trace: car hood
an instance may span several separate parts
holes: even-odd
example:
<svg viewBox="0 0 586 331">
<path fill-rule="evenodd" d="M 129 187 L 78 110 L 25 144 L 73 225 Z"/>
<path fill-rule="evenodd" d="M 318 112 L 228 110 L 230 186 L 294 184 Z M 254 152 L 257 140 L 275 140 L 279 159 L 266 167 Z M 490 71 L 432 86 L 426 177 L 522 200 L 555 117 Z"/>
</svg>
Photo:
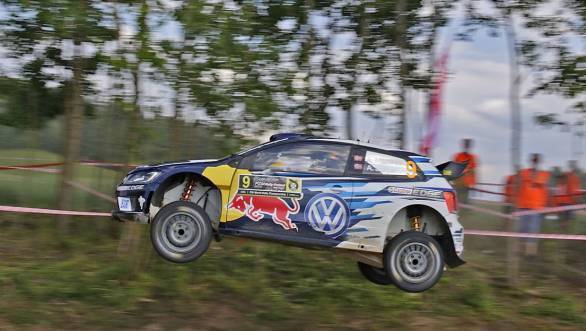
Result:
<svg viewBox="0 0 586 331">
<path fill-rule="evenodd" d="M 148 165 L 139 166 L 131 171 L 130 170 L 130 174 L 137 172 L 161 170 L 171 168 L 177 167 L 192 166 L 209 166 L 218 164 L 221 161 L 217 159 L 205 159 L 203 160 L 186 160 L 180 161 L 166 162 Z"/>
</svg>

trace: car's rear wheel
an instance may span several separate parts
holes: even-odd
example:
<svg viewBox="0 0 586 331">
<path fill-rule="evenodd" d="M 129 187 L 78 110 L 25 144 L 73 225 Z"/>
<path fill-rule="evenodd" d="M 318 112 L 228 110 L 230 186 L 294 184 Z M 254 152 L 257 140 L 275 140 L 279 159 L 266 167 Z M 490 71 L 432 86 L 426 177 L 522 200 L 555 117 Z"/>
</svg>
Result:
<svg viewBox="0 0 586 331">
<path fill-rule="evenodd" d="M 203 209 L 190 202 L 178 201 L 167 205 L 158 212 L 153 221 L 151 227 L 151 240 L 155 249 L 160 256 L 172 262 L 179 263 L 184 263 L 192 261 L 198 258 L 207 251 L 212 238 L 212 228 L 209 218 Z"/>
<path fill-rule="evenodd" d="M 444 265 L 444 258 L 442 248 L 434 238 L 421 232 L 413 231 L 407 231 L 401 233 L 393 238 L 388 244 L 385 250 L 384 257 L 385 268 L 387 275 L 398 288 L 408 292 L 422 292 L 434 286 L 441 277 L 443 273 Z"/>
<path fill-rule="evenodd" d="M 375 284 L 380 285 L 388 285 L 392 284 L 392 280 L 388 277 L 384 269 L 375 267 L 358 261 L 358 267 L 362 275 L 368 280 Z"/>
</svg>

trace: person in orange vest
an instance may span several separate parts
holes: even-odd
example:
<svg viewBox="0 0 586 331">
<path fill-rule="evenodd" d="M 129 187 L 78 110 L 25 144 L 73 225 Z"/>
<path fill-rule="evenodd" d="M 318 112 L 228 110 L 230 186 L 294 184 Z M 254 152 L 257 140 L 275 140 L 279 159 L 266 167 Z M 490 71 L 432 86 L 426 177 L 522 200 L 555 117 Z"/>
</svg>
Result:
<svg viewBox="0 0 586 331">
<path fill-rule="evenodd" d="M 457 191 L 458 195 L 458 199 L 464 203 L 468 203 L 469 193 L 470 189 L 476 185 L 477 172 L 478 164 L 478 159 L 475 155 L 471 153 L 472 141 L 471 139 L 463 139 L 462 141 L 463 151 L 456 154 L 453 158 L 453 162 L 463 163 L 467 162 L 468 164 L 465 170 L 463 175 L 455 182 L 455 187 Z"/>
<path fill-rule="evenodd" d="M 581 199 L 581 184 L 579 174 L 578 176 L 579 170 L 577 167 L 576 161 L 569 161 L 569 170 L 557 176 L 556 185 L 556 193 L 553 197 L 553 204 L 556 206 L 566 206 L 578 204 Z M 560 224 L 560 228 L 565 231 L 569 230 L 571 220 L 573 215 L 572 211 L 564 211 L 559 214 Z"/>
<path fill-rule="evenodd" d="M 546 207 L 548 202 L 548 191 L 549 173 L 539 169 L 541 159 L 540 154 L 532 154 L 531 159 L 531 168 L 522 169 L 519 173 L 519 188 L 516 197 L 516 208 L 521 211 L 528 210 L 532 211 L 541 209 Z M 520 216 L 520 232 L 525 233 L 539 233 L 542 219 L 542 214 L 529 214 Z M 537 255 L 538 249 L 538 241 L 534 238 L 527 238 L 524 243 L 524 251 L 526 255 L 533 256 Z"/>
</svg>

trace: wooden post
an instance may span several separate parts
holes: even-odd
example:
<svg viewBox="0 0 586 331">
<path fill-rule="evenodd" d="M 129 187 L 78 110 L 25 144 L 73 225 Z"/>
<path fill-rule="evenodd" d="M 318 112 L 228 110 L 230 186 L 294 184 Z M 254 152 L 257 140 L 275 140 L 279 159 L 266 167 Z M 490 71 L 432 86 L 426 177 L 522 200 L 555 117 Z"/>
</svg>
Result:
<svg viewBox="0 0 586 331">
<path fill-rule="evenodd" d="M 518 196 L 520 182 L 518 176 L 521 166 L 521 137 L 522 129 L 521 120 L 520 91 L 520 82 L 521 84 L 519 69 L 518 51 L 513 18 L 511 12 L 505 12 L 505 25 L 509 54 L 510 78 L 509 100 L 511 113 L 511 147 L 510 147 L 512 167 L 515 175 L 515 192 L 514 196 Z M 510 286 L 517 286 L 519 277 L 519 241 L 515 238 L 509 238 L 507 241 L 507 278 Z M 508 221 L 507 231 L 516 231 L 517 218 Z"/>
</svg>

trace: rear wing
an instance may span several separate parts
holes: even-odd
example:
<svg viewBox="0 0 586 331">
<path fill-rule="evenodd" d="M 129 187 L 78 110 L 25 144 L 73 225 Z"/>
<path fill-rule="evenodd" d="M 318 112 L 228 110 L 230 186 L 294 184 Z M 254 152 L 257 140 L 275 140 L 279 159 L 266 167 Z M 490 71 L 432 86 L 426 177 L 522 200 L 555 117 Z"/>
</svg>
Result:
<svg viewBox="0 0 586 331">
<path fill-rule="evenodd" d="M 452 161 L 451 161 L 443 163 L 437 166 L 437 168 L 444 177 L 448 180 L 454 180 L 462 176 L 463 175 L 468 164 L 468 162 L 460 163 Z"/>
</svg>

